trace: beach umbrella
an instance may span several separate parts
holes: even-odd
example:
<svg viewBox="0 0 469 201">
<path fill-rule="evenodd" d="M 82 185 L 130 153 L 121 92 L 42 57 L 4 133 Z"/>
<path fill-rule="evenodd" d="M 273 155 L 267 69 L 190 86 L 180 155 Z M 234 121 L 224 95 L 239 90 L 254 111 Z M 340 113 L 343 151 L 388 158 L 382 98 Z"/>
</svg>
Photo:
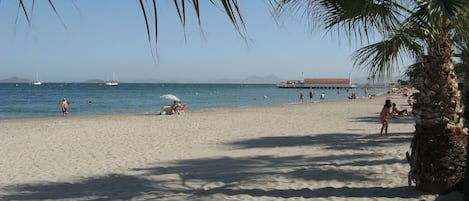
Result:
<svg viewBox="0 0 469 201">
<path fill-rule="evenodd" d="M 178 101 L 179 103 L 180 99 L 179 98 L 172 94 L 163 94 L 165 95 L 161 95 L 160 98 L 166 99 L 174 101 Z"/>
</svg>

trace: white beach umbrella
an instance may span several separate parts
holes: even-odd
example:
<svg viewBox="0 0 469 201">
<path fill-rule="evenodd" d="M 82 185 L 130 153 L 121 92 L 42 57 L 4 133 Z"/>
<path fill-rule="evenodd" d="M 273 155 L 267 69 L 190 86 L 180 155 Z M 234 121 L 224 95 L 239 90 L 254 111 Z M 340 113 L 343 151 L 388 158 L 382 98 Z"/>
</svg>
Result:
<svg viewBox="0 0 469 201">
<path fill-rule="evenodd" d="M 174 101 L 180 101 L 180 99 L 174 95 L 172 94 L 163 94 L 165 95 L 161 95 L 160 98 L 166 99 Z"/>
</svg>

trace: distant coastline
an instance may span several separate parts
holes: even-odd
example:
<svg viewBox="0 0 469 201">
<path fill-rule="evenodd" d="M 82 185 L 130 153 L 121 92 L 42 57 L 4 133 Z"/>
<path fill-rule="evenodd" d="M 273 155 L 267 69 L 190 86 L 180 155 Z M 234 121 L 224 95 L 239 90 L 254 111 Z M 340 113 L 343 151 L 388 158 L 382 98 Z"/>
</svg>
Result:
<svg viewBox="0 0 469 201">
<path fill-rule="evenodd" d="M 23 78 L 22 78 L 14 76 L 15 77 L 12 77 L 5 79 L 0 80 L 0 83 L 30 83 L 34 81 L 29 79 Z"/>
<path fill-rule="evenodd" d="M 26 78 L 22 78 L 15 76 L 9 78 L 3 79 L 0 80 L 0 83 L 31 83 L 35 80 L 28 79 Z M 105 83 L 105 80 L 97 79 L 91 79 L 78 83 Z"/>
<path fill-rule="evenodd" d="M 118 81 L 121 83 L 177 83 L 186 84 L 190 83 L 205 84 L 276 84 L 285 80 L 288 80 L 276 76 L 272 74 L 267 76 L 258 76 L 254 75 L 243 79 L 225 79 L 227 78 L 208 80 L 204 81 L 196 80 L 174 80 L 148 79 L 122 80 Z M 107 81 L 103 79 L 93 78 L 95 79 L 89 79 L 82 81 L 55 81 L 41 80 L 47 83 L 90 83 L 103 84 Z M 17 76 L 13 76 L 5 79 L 0 79 L 0 83 L 31 83 L 34 81 L 33 79 L 23 78 Z M 371 81 L 366 78 L 360 77 L 352 78 L 352 82 L 360 86 L 370 85 Z M 389 79 L 387 82 L 375 82 L 374 85 L 382 85 L 385 83 L 392 83 Z M 397 80 L 397 77 L 392 79 L 393 80 Z"/>
</svg>

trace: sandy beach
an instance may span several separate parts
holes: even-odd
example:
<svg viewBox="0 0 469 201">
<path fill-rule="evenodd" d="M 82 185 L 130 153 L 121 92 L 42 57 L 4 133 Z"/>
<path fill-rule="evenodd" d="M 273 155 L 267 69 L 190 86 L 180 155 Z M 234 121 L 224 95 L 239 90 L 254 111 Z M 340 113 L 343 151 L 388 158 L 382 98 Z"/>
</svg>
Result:
<svg viewBox="0 0 469 201">
<path fill-rule="evenodd" d="M 371 99 L 345 100 L 315 103 L 203 110 L 191 111 L 190 103 L 184 115 L 158 115 L 156 111 L 140 114 L 55 118 L 0 120 L 0 154 L 0 200 L 335 200 L 451 200 L 442 196 L 424 194 L 407 185 L 407 174 L 409 167 L 405 159 L 405 153 L 409 148 L 414 129 L 413 117 L 390 118 L 389 136 L 379 136 L 380 123 L 377 115 L 388 97 L 400 107 L 407 106 L 407 98 L 397 95 L 385 95 Z"/>
</svg>

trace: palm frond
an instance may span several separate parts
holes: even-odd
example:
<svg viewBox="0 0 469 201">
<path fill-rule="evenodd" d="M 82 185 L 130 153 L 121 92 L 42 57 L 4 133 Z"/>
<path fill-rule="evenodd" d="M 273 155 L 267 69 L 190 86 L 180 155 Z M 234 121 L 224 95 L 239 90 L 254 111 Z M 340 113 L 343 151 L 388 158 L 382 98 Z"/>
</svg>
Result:
<svg viewBox="0 0 469 201">
<path fill-rule="evenodd" d="M 245 38 L 246 33 L 246 29 L 245 22 L 242 16 L 241 11 L 237 2 L 237 0 L 220 0 L 220 1 L 223 6 L 225 14 L 226 14 L 238 33 L 244 38 Z M 216 4 L 214 0 L 210 0 L 211 3 L 216 6 Z"/>
<path fill-rule="evenodd" d="M 246 29 L 244 20 L 242 16 L 241 11 L 238 5 L 237 0 L 218 0 L 223 6 L 223 10 L 235 28 L 235 29 L 244 39 L 246 34 Z M 145 25 L 147 33 L 148 41 L 152 43 L 151 27 L 149 23 L 149 16 L 153 11 L 153 16 L 155 20 L 154 29 L 155 29 L 154 34 L 155 48 L 157 45 L 158 31 L 158 27 L 157 0 L 153 0 L 149 6 L 147 6 L 143 0 L 139 0 L 140 9 L 144 17 Z M 187 12 L 186 14 L 186 9 L 188 6 L 188 4 L 192 6 L 194 10 L 200 28 L 201 25 L 201 18 L 200 5 L 198 0 L 173 0 L 173 3 L 176 9 L 177 13 L 185 34 L 186 20 Z M 208 0 L 211 4 L 217 7 L 218 4 L 213 0 Z M 151 7 L 150 9 L 146 7 Z M 188 1 L 189 3 L 185 2 Z"/>
<path fill-rule="evenodd" d="M 433 0 L 429 1 L 421 1 L 428 6 L 428 10 L 431 11 L 430 15 L 441 19 L 449 19 L 451 18 L 457 13 L 458 9 L 462 8 L 468 5 L 468 4 L 467 0 Z"/>
<path fill-rule="evenodd" d="M 24 14 L 26 19 L 29 26 L 31 25 L 30 18 L 27 11 L 26 10 L 25 6 L 23 2 L 23 0 L 19 0 L 19 8 L 20 6 Z"/>
<path fill-rule="evenodd" d="M 63 25 L 66 30 L 67 28 L 67 27 L 59 13 L 55 7 L 52 1 L 53 0 L 48 0 L 49 4 L 53 11 L 56 15 L 60 21 L 62 25 Z"/>
<path fill-rule="evenodd" d="M 142 0 L 137 0 L 144 18 L 147 36 L 149 42 L 155 41 L 155 46 L 157 46 L 158 30 L 158 13 L 157 0 L 153 0 L 150 2 Z M 228 18 L 234 26 L 236 31 L 245 39 L 246 33 L 246 29 L 245 22 L 241 13 L 241 10 L 238 4 L 237 0 L 219 0 L 218 2 L 223 6 L 223 10 Z M 198 0 L 173 0 L 177 12 L 182 26 L 185 28 L 186 24 L 186 14 L 187 2 L 192 5 L 198 22 L 199 26 L 201 25 L 201 18 L 200 5 Z M 31 20 L 30 15 L 33 10 L 30 12 L 29 13 L 24 3 L 24 0 L 18 0 L 18 7 L 24 15 L 28 24 L 31 25 Z M 48 0 L 50 6 L 55 14 L 56 14 L 63 25 L 66 29 L 66 26 L 61 17 L 52 0 Z M 153 27 L 150 26 L 150 17 L 152 13 L 155 22 Z M 218 5 L 215 0 L 209 0 L 210 3 L 218 8 Z M 35 0 L 33 0 L 33 9 L 34 9 Z M 154 28 L 154 34 L 152 34 L 152 28 Z"/>
<path fill-rule="evenodd" d="M 361 48 L 353 54 L 354 66 L 363 69 L 367 69 L 370 75 L 378 75 L 379 79 L 392 76 L 393 72 L 397 69 L 404 57 L 405 58 L 414 58 L 421 54 L 424 49 L 424 45 L 416 36 L 419 30 L 412 27 L 404 27 L 397 31 L 387 39 Z"/>
<path fill-rule="evenodd" d="M 338 34 L 345 34 L 351 40 L 356 38 L 361 39 L 368 39 L 376 31 L 380 33 L 395 29 L 399 24 L 400 19 L 403 17 L 403 13 L 411 12 L 395 1 L 389 0 L 376 1 L 374 0 L 318 0 L 314 1 L 292 0 L 271 0 L 271 4 L 277 6 L 274 10 L 279 17 L 283 14 L 299 13 L 306 16 L 313 29 L 319 28 L 323 28 L 330 31 L 337 31 Z"/>
<path fill-rule="evenodd" d="M 469 24 L 469 6 L 459 10 L 458 11 L 452 19 L 452 25 L 454 29 L 455 37 L 457 38 L 453 39 L 457 42 L 460 41 L 469 41 L 469 28 L 468 30 Z"/>
<path fill-rule="evenodd" d="M 414 26 L 423 27 L 427 27 L 431 26 L 429 16 L 428 10 L 426 4 L 421 4 L 416 7 L 416 8 L 411 14 L 405 21 L 406 24 L 409 24 Z"/>
<path fill-rule="evenodd" d="M 412 64 L 408 66 L 407 70 L 404 73 L 404 75 L 408 77 L 410 82 L 415 86 L 419 84 L 418 80 L 422 78 L 424 74 L 424 64 L 421 58 L 417 58 L 415 63 Z"/>
<path fill-rule="evenodd" d="M 453 55 L 454 57 L 458 57 L 460 60 L 464 65 L 467 65 L 469 61 L 469 40 L 467 39 L 467 35 L 462 35 L 458 32 L 454 35 L 453 39 L 453 43 L 454 49 Z"/>
<path fill-rule="evenodd" d="M 139 0 L 139 2 L 143 16 L 144 16 L 145 24 L 147 32 L 148 41 L 151 43 L 151 37 L 149 23 L 148 19 L 147 14 L 146 8 L 144 3 L 143 0 Z M 154 3 L 153 6 L 154 7 L 156 8 L 156 6 Z M 155 14 L 156 16 L 156 13 Z"/>
<path fill-rule="evenodd" d="M 174 0 L 174 4 L 176 8 L 181 24 L 184 28 L 186 25 L 186 20 L 185 15 L 186 17 L 185 6 L 185 0 L 180 0 L 180 2 L 177 1 L 179 0 Z M 200 13 L 196 12 L 199 20 L 200 22 L 199 14 Z M 197 8 L 196 11 L 198 11 Z"/>
</svg>

